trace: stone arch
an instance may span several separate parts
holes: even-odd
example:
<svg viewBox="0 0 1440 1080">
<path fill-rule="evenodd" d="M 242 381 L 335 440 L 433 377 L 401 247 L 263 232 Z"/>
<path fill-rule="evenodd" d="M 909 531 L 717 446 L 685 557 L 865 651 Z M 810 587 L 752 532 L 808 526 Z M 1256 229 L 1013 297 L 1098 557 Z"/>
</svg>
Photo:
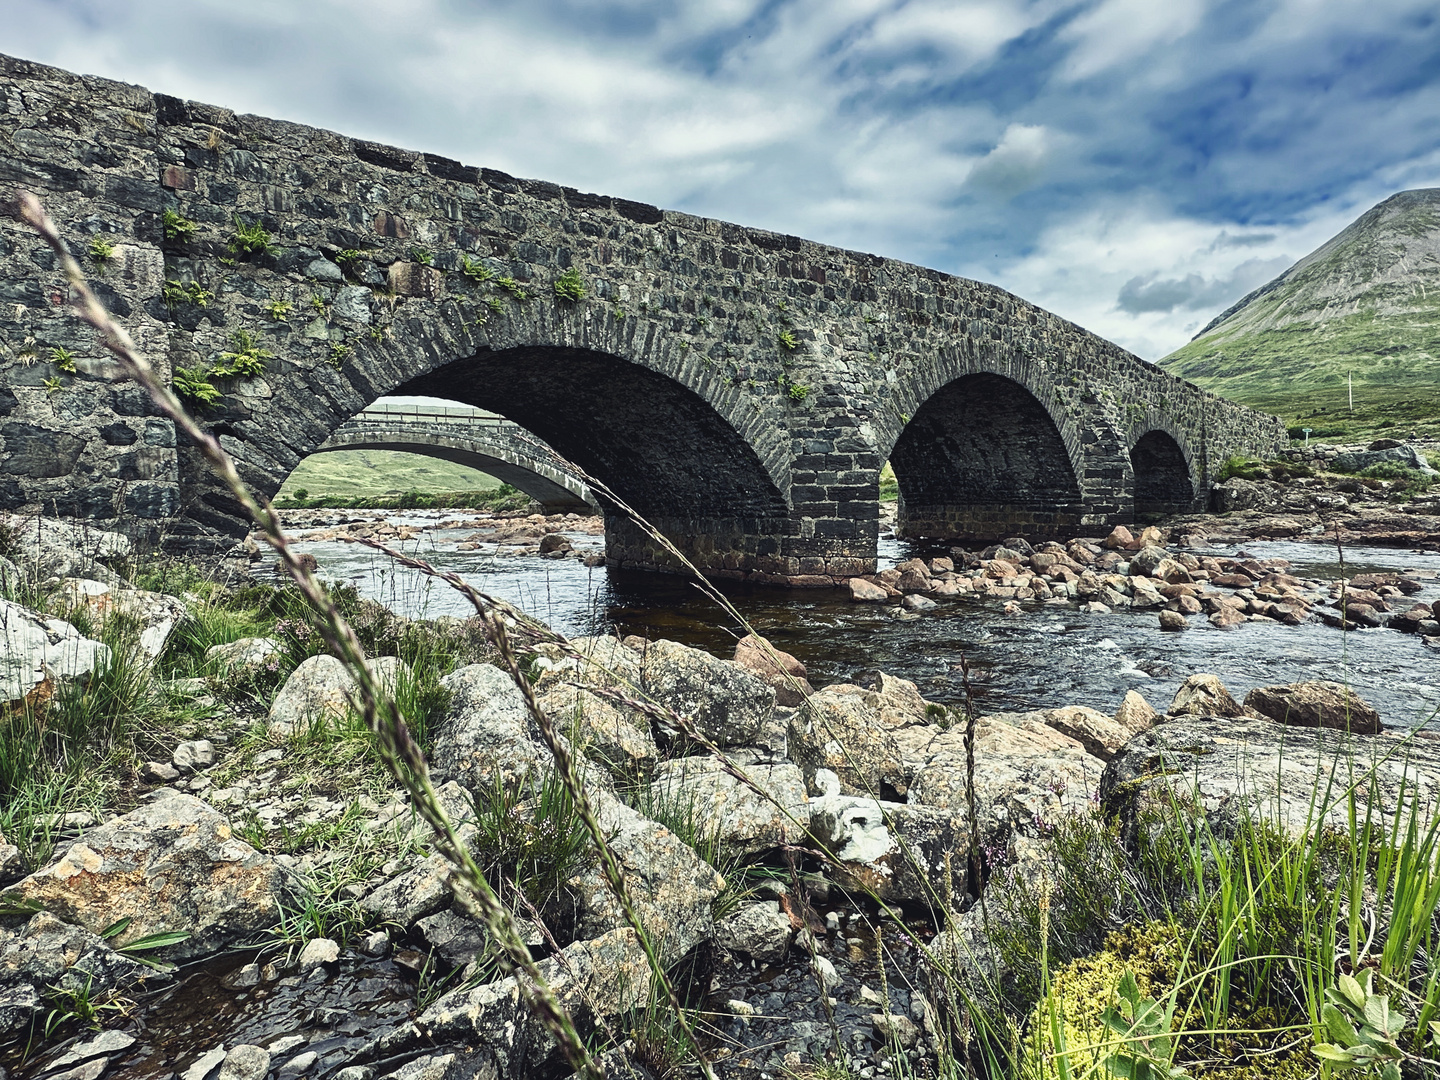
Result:
<svg viewBox="0 0 1440 1080">
<path fill-rule="evenodd" d="M 518 452 L 513 448 L 459 435 L 412 430 L 371 428 L 367 430 L 338 431 L 314 452 L 318 454 L 347 450 L 390 450 L 440 459 L 481 471 L 523 492 L 551 512 L 578 511 L 591 512 L 594 508 L 593 498 L 584 482 L 555 465 Z"/>
<path fill-rule="evenodd" d="M 1084 512 L 1079 470 L 1074 451 L 1045 405 L 1023 384 L 999 373 L 977 372 L 948 381 L 923 402 L 895 440 L 889 456 L 899 484 L 903 509 L 901 528 L 907 535 L 969 540 L 993 540 L 1012 535 L 1051 536 L 1079 523 Z"/>
<path fill-rule="evenodd" d="M 1196 499 L 1193 465 L 1180 441 L 1167 431 L 1153 427 L 1136 439 L 1129 453 L 1134 477 L 1135 514 L 1136 518 L 1184 512 L 1192 508 Z"/>
</svg>

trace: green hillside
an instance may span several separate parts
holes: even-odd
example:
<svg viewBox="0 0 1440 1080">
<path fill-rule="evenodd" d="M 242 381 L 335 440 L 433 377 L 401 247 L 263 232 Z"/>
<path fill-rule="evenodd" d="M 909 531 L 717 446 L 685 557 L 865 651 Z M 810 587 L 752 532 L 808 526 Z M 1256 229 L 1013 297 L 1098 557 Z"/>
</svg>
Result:
<svg viewBox="0 0 1440 1080">
<path fill-rule="evenodd" d="M 400 494 L 411 491 L 426 493 L 483 491 L 497 489 L 501 482 L 482 472 L 438 459 L 410 453 L 381 450 L 346 450 L 314 455 L 303 460 L 280 489 L 280 497 L 292 497 L 303 488 L 311 499 L 329 496 L 350 497 L 369 497 Z"/>
<path fill-rule="evenodd" d="M 1293 425 L 1314 428 L 1316 437 L 1361 438 L 1379 433 L 1440 437 L 1440 188 L 1400 192 L 1374 208 L 1310 255 L 1224 312 L 1187 345 L 1159 362 L 1163 367 L 1217 393 L 1282 416 Z M 1349 410 L 1347 377 L 1353 377 L 1355 412 Z"/>
</svg>

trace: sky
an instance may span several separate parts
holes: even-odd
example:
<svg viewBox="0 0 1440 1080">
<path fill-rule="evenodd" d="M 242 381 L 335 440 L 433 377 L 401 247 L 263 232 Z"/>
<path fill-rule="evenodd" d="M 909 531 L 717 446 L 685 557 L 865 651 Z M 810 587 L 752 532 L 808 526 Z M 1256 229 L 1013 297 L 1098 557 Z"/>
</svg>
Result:
<svg viewBox="0 0 1440 1080">
<path fill-rule="evenodd" d="M 1182 345 L 1217 313 L 1319 245 L 1372 205 L 1401 189 L 1440 186 L 1440 0 L 449 0 L 3 0 L 0 52 L 144 85 L 155 91 L 317 126 L 506 171 L 889 256 L 998 284 L 1153 360 Z"/>
</svg>

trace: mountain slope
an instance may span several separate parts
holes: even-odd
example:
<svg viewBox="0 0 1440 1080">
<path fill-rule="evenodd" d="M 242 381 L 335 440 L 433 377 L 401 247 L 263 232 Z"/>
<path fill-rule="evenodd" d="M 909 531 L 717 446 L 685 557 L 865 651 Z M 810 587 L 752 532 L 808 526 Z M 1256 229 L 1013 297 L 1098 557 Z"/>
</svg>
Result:
<svg viewBox="0 0 1440 1080">
<path fill-rule="evenodd" d="M 1290 418 L 1297 424 L 1338 436 L 1355 436 L 1385 430 L 1426 433 L 1440 430 L 1440 188 L 1403 191 L 1374 207 L 1324 245 L 1214 319 L 1193 341 L 1159 362 L 1163 367 L 1218 393 Z M 1347 379 L 1353 375 L 1356 411 L 1349 412 Z"/>
</svg>

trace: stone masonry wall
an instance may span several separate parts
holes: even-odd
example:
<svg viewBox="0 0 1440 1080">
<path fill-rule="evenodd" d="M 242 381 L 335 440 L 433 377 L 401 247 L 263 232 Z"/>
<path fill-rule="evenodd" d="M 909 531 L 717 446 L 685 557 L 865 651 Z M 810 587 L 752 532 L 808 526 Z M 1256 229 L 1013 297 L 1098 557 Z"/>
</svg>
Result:
<svg viewBox="0 0 1440 1080">
<path fill-rule="evenodd" d="M 1130 451 L 1150 431 L 1170 437 L 1191 471 L 1196 504 L 1208 497 L 1208 478 L 1229 454 L 1271 455 L 1284 439 L 1279 421 L 1217 398 L 996 287 L 881 258 L 458 163 L 0 57 L 0 209 L 18 187 L 37 192 L 78 254 L 92 258 L 96 288 L 162 373 L 215 366 L 247 340 L 267 353 L 263 376 L 216 380 L 224 398 L 203 415 L 255 487 L 267 495 L 348 417 L 387 392 L 434 393 L 500 412 L 546 440 L 715 572 L 817 583 L 872 568 L 878 527 L 878 471 L 936 392 L 971 375 L 995 376 L 1044 411 L 1049 457 L 1069 464 L 1067 499 L 1052 505 L 999 492 L 989 504 L 959 490 L 927 506 L 924 525 L 978 533 L 987 515 L 1040 528 L 1046 517 L 1097 530 L 1133 516 L 1136 481 Z M 170 547 L 219 550 L 244 533 L 234 505 L 67 310 L 67 289 L 48 252 L 9 214 L 0 214 L 0 507 L 90 517 Z M 1006 428 L 1000 424 L 963 433 L 935 429 L 943 448 L 912 447 L 912 459 L 1001 475 Z M 606 515 L 613 557 L 627 564 L 663 568 L 667 560 L 613 512 Z M 586 287 L 582 300 L 561 299 L 554 283 L 572 269 Z M 268 250 L 244 251 L 237 234 L 256 225 L 268 235 Z M 903 491 L 924 482 L 897 470 Z"/>
</svg>

